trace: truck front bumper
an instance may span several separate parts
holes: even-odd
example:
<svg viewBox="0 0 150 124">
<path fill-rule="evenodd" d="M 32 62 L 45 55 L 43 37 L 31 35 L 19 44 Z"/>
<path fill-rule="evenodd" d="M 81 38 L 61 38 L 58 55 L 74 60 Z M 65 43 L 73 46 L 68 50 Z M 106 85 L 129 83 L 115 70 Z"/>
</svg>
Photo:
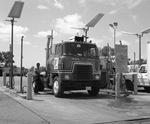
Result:
<svg viewBox="0 0 150 124">
<path fill-rule="evenodd" d="M 62 83 L 61 81 L 62 88 L 63 86 L 65 90 L 82 90 L 87 88 L 85 87 L 99 87 L 101 86 L 100 79 L 100 74 L 78 74 L 64 73 L 66 74 L 62 73 L 64 74 L 59 75 L 61 79 Z"/>
<path fill-rule="evenodd" d="M 85 87 L 100 87 L 100 81 L 95 80 L 97 81 L 93 80 L 94 81 L 70 81 L 72 80 L 68 81 L 65 80 L 64 82 L 63 80 L 61 84 L 65 90 L 83 90 L 87 88 Z"/>
</svg>

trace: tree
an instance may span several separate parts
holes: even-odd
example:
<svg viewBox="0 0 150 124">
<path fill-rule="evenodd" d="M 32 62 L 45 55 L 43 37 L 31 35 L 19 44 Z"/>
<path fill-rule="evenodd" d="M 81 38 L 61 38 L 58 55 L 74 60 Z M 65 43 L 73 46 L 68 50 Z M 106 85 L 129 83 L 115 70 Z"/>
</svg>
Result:
<svg viewBox="0 0 150 124">
<path fill-rule="evenodd" d="M 147 64 L 147 60 L 145 58 L 145 60 L 141 58 L 141 64 Z M 139 60 L 137 60 L 136 59 L 135 64 L 139 64 Z M 135 63 L 134 62 L 133 59 L 130 63 L 131 65 Z"/>
<path fill-rule="evenodd" d="M 3 52 L 0 52 L 0 63 L 4 63 L 5 68 L 6 67 L 10 66 L 11 60 L 11 52 L 9 51 L 5 52 L 1 51 Z M 14 64 L 14 61 L 13 62 Z"/>
<path fill-rule="evenodd" d="M 141 64 L 146 64 L 147 62 L 147 60 L 141 59 Z"/>
<path fill-rule="evenodd" d="M 101 50 L 101 55 L 106 57 L 112 55 L 110 56 L 114 56 L 114 49 L 108 46 L 104 46 Z"/>
<path fill-rule="evenodd" d="M 0 63 L 3 63 L 3 57 L 1 51 L 0 54 Z"/>
<path fill-rule="evenodd" d="M 29 72 L 34 72 L 34 68 L 36 67 L 32 66 L 33 67 L 29 68 Z"/>
</svg>

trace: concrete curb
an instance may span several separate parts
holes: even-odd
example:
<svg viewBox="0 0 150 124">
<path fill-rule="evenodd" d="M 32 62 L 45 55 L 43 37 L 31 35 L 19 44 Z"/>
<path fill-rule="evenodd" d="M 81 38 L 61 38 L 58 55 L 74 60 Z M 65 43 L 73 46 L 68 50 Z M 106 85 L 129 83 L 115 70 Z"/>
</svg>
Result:
<svg viewBox="0 0 150 124">
<path fill-rule="evenodd" d="M 15 89 L 11 89 L 6 87 L 7 86 L 4 86 L 0 87 L 6 90 L 6 91 L 14 94 L 24 99 L 28 98 L 27 97 L 27 94 L 25 93 L 21 93 Z"/>
</svg>

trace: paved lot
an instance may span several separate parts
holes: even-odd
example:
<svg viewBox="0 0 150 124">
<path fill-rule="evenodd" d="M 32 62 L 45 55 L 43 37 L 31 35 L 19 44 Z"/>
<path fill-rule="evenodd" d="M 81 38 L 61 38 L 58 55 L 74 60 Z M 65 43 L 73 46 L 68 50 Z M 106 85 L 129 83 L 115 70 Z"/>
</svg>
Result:
<svg viewBox="0 0 150 124">
<path fill-rule="evenodd" d="M 65 94 L 63 98 L 55 98 L 53 95 L 52 91 L 48 90 L 46 90 L 39 95 L 33 95 L 33 99 L 32 100 L 28 100 L 24 99 L 23 98 L 18 96 L 18 92 L 17 94 L 12 93 L 11 94 L 11 90 L 4 87 L 3 86 L 0 90 L 4 93 L 10 96 L 17 101 L 28 108 L 30 110 L 49 122 L 56 124 L 73 124 L 78 123 L 85 124 L 98 123 L 102 123 L 125 124 L 130 123 L 139 124 L 137 123 L 148 124 L 150 121 L 149 119 L 150 115 L 150 94 L 148 93 L 142 92 L 144 91 L 139 92 L 139 95 L 131 95 L 128 97 L 123 97 L 116 99 L 112 96 L 107 94 L 106 92 L 102 92 L 102 90 L 99 94 L 98 97 L 90 97 L 87 93 L 86 91 L 79 91 L 65 92 Z M 19 78 L 15 78 L 16 83 L 16 87 L 15 88 L 19 90 Z M 26 94 L 21 95 L 25 97 Z M 131 120 L 129 121 L 124 121 L 126 120 Z M 3 81 L 1 80 L 0 80 L 1 83 Z M 13 93 L 15 91 L 13 90 L 12 90 Z M 25 78 L 24 81 L 26 80 Z"/>
<path fill-rule="evenodd" d="M 33 112 L 18 102 L 7 95 L 0 91 L 0 124 L 48 124 L 48 122 L 42 118 L 37 115 Z"/>
</svg>

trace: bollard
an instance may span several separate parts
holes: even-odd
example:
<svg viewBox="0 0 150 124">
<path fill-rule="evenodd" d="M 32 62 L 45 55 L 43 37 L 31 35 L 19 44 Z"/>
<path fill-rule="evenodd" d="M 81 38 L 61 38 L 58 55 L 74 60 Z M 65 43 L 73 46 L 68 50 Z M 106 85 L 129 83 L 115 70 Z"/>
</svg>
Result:
<svg viewBox="0 0 150 124">
<path fill-rule="evenodd" d="M 120 95 L 120 75 L 121 74 L 117 73 L 115 78 L 116 78 L 115 91 L 116 98 L 117 97 L 121 96 Z"/>
<path fill-rule="evenodd" d="M 133 74 L 133 78 L 134 88 L 134 95 L 137 95 L 138 93 L 138 81 L 137 74 Z"/>
<path fill-rule="evenodd" d="M 27 75 L 27 100 L 31 100 L 32 98 L 32 73 L 30 71 Z"/>
<path fill-rule="evenodd" d="M 6 74 L 7 73 L 3 72 L 3 86 L 6 86 Z"/>
</svg>

